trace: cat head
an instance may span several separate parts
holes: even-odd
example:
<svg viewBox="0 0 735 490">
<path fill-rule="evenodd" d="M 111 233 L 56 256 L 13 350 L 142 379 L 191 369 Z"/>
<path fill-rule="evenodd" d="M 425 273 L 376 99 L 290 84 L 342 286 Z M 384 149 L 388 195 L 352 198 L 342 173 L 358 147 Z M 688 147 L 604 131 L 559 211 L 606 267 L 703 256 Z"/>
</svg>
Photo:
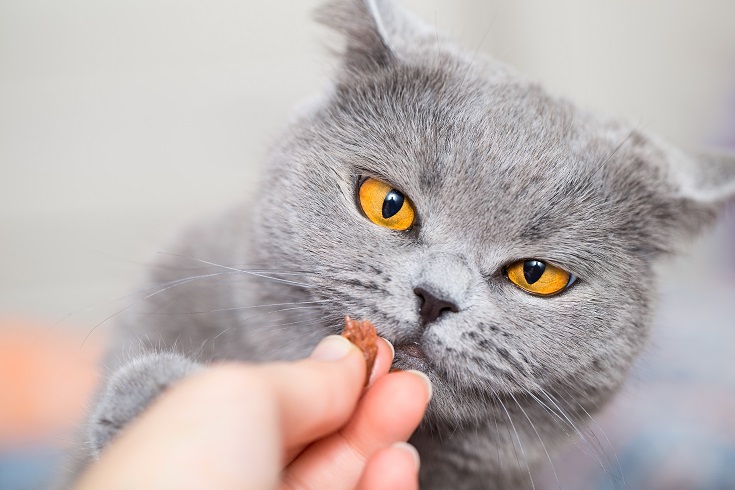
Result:
<svg viewBox="0 0 735 490">
<path fill-rule="evenodd" d="M 651 319 L 654 261 L 706 228 L 726 201 L 735 195 L 735 158 L 722 156 L 690 156 L 622 121 L 597 117 L 550 93 L 498 62 L 466 53 L 390 1 L 351 0 L 329 4 L 319 12 L 320 20 L 345 34 L 340 66 L 326 95 L 295 118 L 271 156 L 264 189 L 257 205 L 256 250 L 263 262 L 286 264 L 305 271 L 309 297 L 326 303 L 319 316 L 327 328 L 339 331 L 344 314 L 372 320 L 381 334 L 397 346 L 396 366 L 425 370 L 435 385 L 429 419 L 473 422 L 485 416 L 484 406 L 494 397 L 527 395 L 552 390 L 587 406 L 603 401 L 620 383 L 647 336 Z"/>
</svg>

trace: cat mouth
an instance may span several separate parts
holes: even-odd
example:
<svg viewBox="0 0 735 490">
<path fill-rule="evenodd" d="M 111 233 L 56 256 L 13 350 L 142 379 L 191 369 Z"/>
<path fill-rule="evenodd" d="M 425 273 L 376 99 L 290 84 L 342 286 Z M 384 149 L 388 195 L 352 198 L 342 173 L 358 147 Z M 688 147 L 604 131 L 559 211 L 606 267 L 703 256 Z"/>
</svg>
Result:
<svg viewBox="0 0 735 490">
<path fill-rule="evenodd" d="M 395 353 L 396 353 L 393 365 L 394 368 L 403 370 L 410 369 L 426 370 L 429 364 L 429 362 L 424 352 L 418 343 L 412 342 L 414 343 L 400 344 L 395 346 Z"/>
<path fill-rule="evenodd" d="M 406 344 L 398 345 L 395 347 L 396 351 L 405 354 L 405 355 L 419 359 L 425 362 L 427 361 L 425 354 L 418 343 L 410 343 Z"/>
</svg>

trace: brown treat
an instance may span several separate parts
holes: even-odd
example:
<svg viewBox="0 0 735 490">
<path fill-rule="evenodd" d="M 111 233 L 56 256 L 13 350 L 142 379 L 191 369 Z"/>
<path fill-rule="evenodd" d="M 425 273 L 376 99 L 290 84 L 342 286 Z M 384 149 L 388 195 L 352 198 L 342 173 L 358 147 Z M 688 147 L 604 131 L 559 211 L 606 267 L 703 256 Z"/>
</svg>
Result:
<svg viewBox="0 0 735 490">
<path fill-rule="evenodd" d="M 378 351 L 377 342 L 377 333 L 373 324 L 367 320 L 358 321 L 351 319 L 348 315 L 345 318 L 345 328 L 341 335 L 357 346 L 363 353 L 366 363 L 366 386 L 373 368 Z"/>
</svg>

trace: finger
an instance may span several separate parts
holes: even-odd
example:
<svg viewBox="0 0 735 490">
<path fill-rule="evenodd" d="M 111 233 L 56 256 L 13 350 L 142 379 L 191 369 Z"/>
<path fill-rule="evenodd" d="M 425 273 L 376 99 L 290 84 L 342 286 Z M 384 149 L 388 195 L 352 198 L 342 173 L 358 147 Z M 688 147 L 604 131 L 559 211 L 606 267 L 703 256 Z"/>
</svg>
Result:
<svg viewBox="0 0 735 490">
<path fill-rule="evenodd" d="M 369 379 L 368 388 L 376 381 L 389 372 L 394 356 L 394 350 L 392 344 L 383 338 L 378 338 L 377 346 L 378 351 L 371 375 Z M 321 434 L 308 441 L 294 444 L 286 446 L 286 453 L 284 459 L 284 466 L 290 464 L 293 459 L 300 454 L 307 445 L 327 434 Z M 299 424 L 303 424 L 303 420 L 299 420 Z"/>
<path fill-rule="evenodd" d="M 416 428 L 424 414 L 431 392 L 430 383 L 424 374 L 413 371 L 405 371 L 386 375 L 376 381 L 375 385 L 366 392 L 349 423 L 337 433 L 311 445 L 284 470 L 284 488 L 316 489 L 340 487 L 354 488 L 363 472 L 367 460 L 377 451 L 400 441 L 406 441 Z"/>
<path fill-rule="evenodd" d="M 336 431 L 348 422 L 362 393 L 366 366 L 362 353 L 356 346 L 341 336 L 328 336 L 316 347 L 310 358 L 294 363 L 277 363 L 258 366 L 258 374 L 270 388 L 278 409 L 283 444 L 284 448 L 294 448 L 314 441 Z"/>
<path fill-rule="evenodd" d="M 369 378 L 367 386 L 370 387 L 381 377 L 388 373 L 392 364 L 395 353 L 394 349 L 391 343 L 382 337 L 379 337 L 377 343 L 378 351 L 372 371 Z"/>
<path fill-rule="evenodd" d="M 418 490 L 419 486 L 418 476 L 419 466 L 419 455 L 415 448 L 407 443 L 397 443 L 389 447 L 378 451 L 371 457 L 357 486 L 357 490 Z"/>
</svg>

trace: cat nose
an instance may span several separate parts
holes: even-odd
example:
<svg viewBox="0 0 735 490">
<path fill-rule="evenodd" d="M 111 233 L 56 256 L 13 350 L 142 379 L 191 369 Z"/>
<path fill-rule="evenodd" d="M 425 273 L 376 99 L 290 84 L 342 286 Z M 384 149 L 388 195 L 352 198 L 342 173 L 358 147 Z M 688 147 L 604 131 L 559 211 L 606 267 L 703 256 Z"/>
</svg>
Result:
<svg viewBox="0 0 735 490">
<path fill-rule="evenodd" d="M 414 293 L 420 298 L 419 315 L 423 324 L 427 325 L 433 322 L 445 312 L 458 312 L 459 310 L 458 306 L 453 302 L 436 296 L 431 292 L 421 287 L 414 288 Z"/>
</svg>

